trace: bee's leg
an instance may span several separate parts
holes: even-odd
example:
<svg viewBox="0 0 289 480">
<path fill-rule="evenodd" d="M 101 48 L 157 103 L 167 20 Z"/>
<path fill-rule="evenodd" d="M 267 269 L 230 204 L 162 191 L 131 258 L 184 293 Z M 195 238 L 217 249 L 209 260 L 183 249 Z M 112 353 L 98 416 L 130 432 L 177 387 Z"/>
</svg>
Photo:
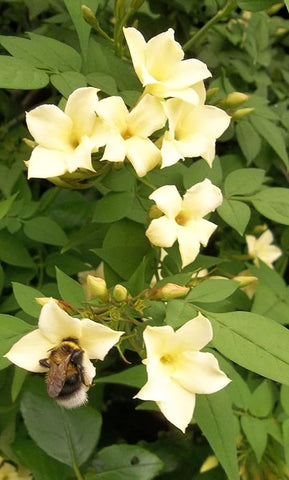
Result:
<svg viewBox="0 0 289 480">
<path fill-rule="evenodd" d="M 39 359 L 39 363 L 42 367 L 49 368 L 50 366 L 49 362 L 48 364 L 48 359 L 41 359 L 40 361 Z"/>
</svg>

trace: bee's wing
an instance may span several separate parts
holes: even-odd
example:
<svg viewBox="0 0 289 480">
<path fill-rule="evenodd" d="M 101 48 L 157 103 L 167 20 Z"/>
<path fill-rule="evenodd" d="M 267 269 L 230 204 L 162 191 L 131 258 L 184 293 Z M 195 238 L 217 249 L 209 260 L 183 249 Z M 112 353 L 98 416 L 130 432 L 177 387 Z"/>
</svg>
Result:
<svg viewBox="0 0 289 480">
<path fill-rule="evenodd" d="M 67 370 L 71 355 L 69 355 L 63 359 L 59 365 L 55 363 L 51 362 L 49 370 L 46 377 L 47 388 L 47 392 L 50 397 L 53 398 L 57 397 L 60 393 L 65 383 Z"/>
</svg>

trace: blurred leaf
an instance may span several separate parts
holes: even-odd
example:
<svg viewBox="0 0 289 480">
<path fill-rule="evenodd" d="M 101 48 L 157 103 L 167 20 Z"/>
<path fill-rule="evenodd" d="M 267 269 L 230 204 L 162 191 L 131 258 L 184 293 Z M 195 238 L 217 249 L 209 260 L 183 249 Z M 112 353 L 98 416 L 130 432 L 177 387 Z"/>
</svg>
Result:
<svg viewBox="0 0 289 480">
<path fill-rule="evenodd" d="M 87 83 L 85 77 L 81 73 L 74 71 L 67 71 L 51 75 L 50 78 L 51 84 L 66 98 L 75 90 L 81 87 L 86 87 Z"/>
<path fill-rule="evenodd" d="M 53 220 L 47 217 L 41 216 L 43 217 L 35 217 L 31 219 L 26 221 L 24 225 L 24 232 L 27 237 L 38 242 L 45 243 L 52 245 L 61 246 L 65 244 L 67 240 L 66 234 L 60 226 Z"/>
<path fill-rule="evenodd" d="M 61 462 L 73 467 L 75 461 L 79 467 L 83 464 L 91 454 L 95 447 L 99 438 L 101 426 L 101 416 L 97 411 L 91 408 L 87 407 L 71 410 L 63 409 L 54 401 L 48 398 L 27 391 L 22 397 L 21 406 L 21 411 L 29 434 L 39 447 L 43 450 L 50 456 Z"/>
<path fill-rule="evenodd" d="M 186 297 L 186 301 L 192 302 L 215 302 L 223 300 L 233 294 L 235 290 L 239 287 L 239 283 L 233 280 L 225 279 L 208 279 L 210 280 L 205 280 L 196 286 L 192 287 L 190 291 Z"/>
<path fill-rule="evenodd" d="M 237 430 L 229 396 L 225 389 L 211 395 L 198 395 L 194 414 L 194 418 L 211 446 L 230 480 L 239 480 L 237 460 L 236 444 Z"/>
<path fill-rule="evenodd" d="M 100 89 L 102 91 L 109 95 L 118 95 L 118 91 L 116 83 L 113 77 L 109 75 L 99 72 L 92 72 L 86 76 L 86 79 L 88 84 Z"/>
<path fill-rule="evenodd" d="M 7 89 L 13 89 L 30 90 L 43 88 L 48 85 L 49 81 L 48 75 L 44 72 L 33 67 L 29 65 L 23 60 L 16 58 L 8 56 L 0 56 L 0 88 Z"/>
<path fill-rule="evenodd" d="M 224 190 L 226 195 L 247 195 L 252 194 L 259 190 L 263 183 L 265 178 L 265 171 L 261 169 L 253 168 L 248 168 L 244 169 L 237 169 L 227 175 L 224 184 Z"/>
<path fill-rule="evenodd" d="M 64 2 L 72 20 L 78 36 L 81 50 L 84 60 L 86 57 L 87 51 L 89 38 L 91 27 L 86 22 L 82 15 L 81 5 L 84 3 L 80 0 L 64 0 Z M 89 7 L 94 13 L 98 6 L 99 0 L 86 0 L 85 5 Z"/>
<path fill-rule="evenodd" d="M 250 413 L 256 417 L 267 417 L 272 412 L 274 405 L 275 400 L 273 394 L 272 388 L 272 384 L 269 380 L 265 380 L 259 384 L 256 388 L 252 394 L 250 400 L 249 407 Z"/>
<path fill-rule="evenodd" d="M 246 228 L 249 222 L 251 214 L 251 211 L 248 205 L 240 201 L 234 200 L 227 200 L 225 197 L 221 206 L 217 208 L 217 212 L 224 221 L 233 228 L 241 235 L 243 235 Z"/>
<path fill-rule="evenodd" d="M 125 385 L 130 387 L 141 388 L 146 381 L 146 371 L 144 365 L 137 365 L 126 369 L 118 373 L 96 378 L 93 382 L 100 383 L 107 383 L 120 384 Z"/>
<path fill-rule="evenodd" d="M 30 325 L 16 317 L 10 316 L 11 315 L 0 314 L 0 336 L 1 340 L 0 347 L 0 369 L 6 368 L 10 364 L 9 360 L 3 357 L 10 349 L 14 343 L 15 343 L 23 336 L 36 328 Z"/>
<path fill-rule="evenodd" d="M 5 262 L 9 264 L 27 268 L 34 268 L 35 265 L 27 249 L 24 247 L 22 242 L 14 235 L 8 233 L 4 231 L 0 231 L 0 259 Z"/>
<path fill-rule="evenodd" d="M 0 202 L 0 219 L 2 219 L 9 211 L 14 202 L 15 198 L 16 198 L 17 194 L 15 194 L 13 195 L 7 199 Z"/>
<path fill-rule="evenodd" d="M 58 289 L 62 299 L 67 302 L 77 307 L 83 307 L 83 305 L 86 301 L 85 293 L 81 285 L 57 268 L 56 269 L 56 273 L 57 283 Z"/>
<path fill-rule="evenodd" d="M 95 209 L 94 213 L 93 220 L 100 223 L 114 222 L 123 218 L 126 217 L 130 210 L 133 202 L 133 192 L 111 192 L 106 195 L 99 200 L 95 204 Z"/>
<path fill-rule="evenodd" d="M 195 308 L 191 305 L 187 303 L 187 300 L 171 300 L 167 302 L 166 315 L 166 324 L 167 324 L 174 328 L 178 328 L 188 321 L 197 316 L 197 312 Z"/>
<path fill-rule="evenodd" d="M 276 126 L 276 124 L 258 115 L 252 115 L 250 116 L 250 120 L 253 125 L 255 129 L 264 139 L 268 143 L 281 159 L 287 168 L 289 168 L 289 163 L 285 140 L 280 127 Z"/>
<path fill-rule="evenodd" d="M 276 3 L 276 0 L 237 0 L 237 3 L 239 7 L 245 10 L 254 11 L 254 12 L 264 10 L 269 7 Z"/>
<path fill-rule="evenodd" d="M 106 479 L 113 480 L 119 480 L 123 479 L 128 480 L 153 480 L 162 469 L 163 465 L 162 461 L 154 454 L 140 447 L 131 445 L 121 444 L 119 445 L 112 445 L 99 451 L 93 463 L 94 463 L 96 471 L 95 473 L 87 473 L 85 477 L 86 480 L 102 480 Z"/>
<path fill-rule="evenodd" d="M 13 403 L 15 402 L 20 392 L 24 382 L 28 373 L 27 371 L 15 365 L 14 368 L 14 372 L 13 379 L 11 387 L 11 399 Z"/>
<path fill-rule="evenodd" d="M 272 220 L 282 224 L 289 225 L 289 211 L 288 207 L 289 203 L 289 190 L 285 188 L 273 187 L 271 188 L 266 188 L 257 193 L 253 196 L 250 199 L 257 211 L 266 217 Z"/>
<path fill-rule="evenodd" d="M 24 312 L 33 317 L 38 318 L 42 307 L 34 300 L 38 297 L 44 297 L 43 293 L 29 286 L 25 285 L 15 282 L 13 282 L 13 292 L 17 302 Z"/>
<path fill-rule="evenodd" d="M 260 151 L 262 142 L 260 136 L 249 122 L 244 119 L 236 124 L 236 136 L 240 147 L 249 164 L 253 160 L 254 160 Z M 250 139 L 250 141 L 247 140 Z"/>
<path fill-rule="evenodd" d="M 264 424 L 260 419 L 243 415 L 245 416 L 241 416 L 241 425 L 247 439 L 256 455 L 257 461 L 259 464 L 260 462 L 267 444 L 267 435 L 266 428 Z"/>
</svg>

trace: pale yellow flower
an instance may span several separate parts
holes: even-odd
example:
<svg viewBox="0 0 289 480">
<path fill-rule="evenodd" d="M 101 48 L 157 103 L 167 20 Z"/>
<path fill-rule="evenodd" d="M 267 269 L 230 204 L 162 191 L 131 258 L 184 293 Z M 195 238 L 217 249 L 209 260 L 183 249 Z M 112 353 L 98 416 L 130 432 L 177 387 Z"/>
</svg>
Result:
<svg viewBox="0 0 289 480">
<path fill-rule="evenodd" d="M 79 168 L 94 171 L 91 161 L 91 153 L 97 152 L 98 148 L 95 139 L 95 131 L 97 131 L 98 137 L 98 143 L 103 128 L 102 123 L 96 116 L 95 111 L 98 100 L 97 92 L 100 90 L 92 87 L 76 89 L 69 97 L 64 111 L 54 105 L 42 105 L 30 111 L 26 115 L 26 120 L 29 131 L 38 145 L 33 149 L 30 159 L 25 163 L 28 167 L 28 177 L 48 178 L 60 176 L 68 172 L 71 173 Z"/>
<path fill-rule="evenodd" d="M 137 394 L 136 398 L 155 401 L 166 418 L 179 429 L 184 432 L 192 418 L 194 410 L 196 394 L 210 394 L 218 391 L 226 386 L 231 381 L 220 369 L 217 361 L 213 354 L 199 351 L 212 339 L 213 334 L 211 325 L 208 319 L 199 313 L 197 317 L 187 322 L 175 332 L 170 326 L 153 327 L 147 326 L 143 335 L 147 353 L 147 357 L 143 362 L 147 367 L 148 381 Z"/>
<path fill-rule="evenodd" d="M 122 98 L 117 96 L 109 97 L 99 101 L 96 110 L 98 116 L 105 122 L 107 130 L 107 136 L 104 141 L 105 149 L 101 160 L 107 160 L 113 162 L 123 162 L 126 157 L 133 166 L 138 176 L 141 177 L 156 166 L 161 163 L 161 156 L 160 151 L 148 137 L 154 132 L 163 127 L 166 121 L 166 117 L 160 100 L 150 95 L 145 95 L 131 111 L 128 110 Z"/>
<path fill-rule="evenodd" d="M 222 203 L 223 198 L 220 189 L 212 184 L 210 180 L 206 179 L 203 181 L 193 186 L 187 191 L 182 199 L 177 189 L 174 185 L 165 185 L 159 188 L 152 193 L 149 198 L 155 201 L 159 210 L 165 214 L 159 218 L 152 220 L 146 232 L 146 234 L 152 244 L 165 248 L 171 247 L 177 239 L 178 241 L 183 268 L 194 260 L 200 251 L 200 245 L 206 246 L 210 237 L 216 228 L 218 226 L 202 217 L 213 211 Z"/>
<path fill-rule="evenodd" d="M 190 59 L 184 60 L 184 53 L 180 44 L 174 40 L 174 30 L 170 28 L 166 31 L 152 38 L 147 42 L 139 31 L 132 27 L 122 29 L 124 33 L 130 52 L 135 71 L 142 84 L 145 88 L 145 92 L 161 98 L 175 97 L 180 98 L 194 104 L 204 103 L 205 97 L 205 91 L 203 80 L 211 76 L 211 74 L 204 63 L 196 59 Z"/>
<path fill-rule="evenodd" d="M 252 258 L 255 265 L 259 267 L 259 263 L 258 259 L 262 260 L 265 263 L 271 268 L 273 268 L 273 262 L 277 260 L 282 254 L 282 250 L 276 246 L 271 244 L 274 240 L 272 232 L 268 229 L 258 238 L 252 235 L 246 235 L 246 240 L 249 254 Z"/>
<path fill-rule="evenodd" d="M 215 142 L 229 126 L 230 118 L 226 112 L 216 107 L 208 105 L 193 105 L 176 98 L 172 98 L 164 103 L 164 107 L 169 123 L 169 130 L 165 132 L 161 148 L 162 158 L 162 167 L 166 167 L 174 164 L 180 159 L 184 160 L 186 156 L 189 158 L 201 156 L 211 167 L 215 156 Z"/>
<path fill-rule="evenodd" d="M 107 353 L 118 341 L 123 332 L 113 330 L 108 327 L 86 318 L 80 319 L 72 317 L 58 306 L 57 302 L 52 299 L 42 307 L 40 315 L 37 329 L 29 333 L 16 342 L 5 356 L 13 363 L 20 367 L 29 371 L 39 373 L 47 371 L 47 368 L 40 365 L 39 360 L 49 357 L 50 350 L 60 345 L 63 341 L 73 339 L 83 351 L 83 359 L 82 363 L 86 385 L 90 386 L 95 375 L 95 368 L 89 359 L 98 359 L 103 360 Z M 86 400 L 86 396 L 83 391 L 83 404 Z"/>
</svg>

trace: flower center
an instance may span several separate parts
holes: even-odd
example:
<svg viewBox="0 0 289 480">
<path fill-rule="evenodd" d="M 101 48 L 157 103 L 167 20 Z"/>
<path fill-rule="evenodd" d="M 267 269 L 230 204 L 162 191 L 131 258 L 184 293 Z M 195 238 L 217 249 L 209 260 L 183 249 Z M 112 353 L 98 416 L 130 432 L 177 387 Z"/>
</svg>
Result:
<svg viewBox="0 0 289 480">
<path fill-rule="evenodd" d="M 187 223 L 189 219 L 188 215 L 187 215 L 183 212 L 181 210 L 175 218 L 176 223 L 181 226 L 185 226 Z"/>
<path fill-rule="evenodd" d="M 167 354 L 163 355 L 160 359 L 160 362 L 165 366 L 167 366 L 172 365 L 174 361 L 173 356 L 169 354 Z"/>
</svg>

